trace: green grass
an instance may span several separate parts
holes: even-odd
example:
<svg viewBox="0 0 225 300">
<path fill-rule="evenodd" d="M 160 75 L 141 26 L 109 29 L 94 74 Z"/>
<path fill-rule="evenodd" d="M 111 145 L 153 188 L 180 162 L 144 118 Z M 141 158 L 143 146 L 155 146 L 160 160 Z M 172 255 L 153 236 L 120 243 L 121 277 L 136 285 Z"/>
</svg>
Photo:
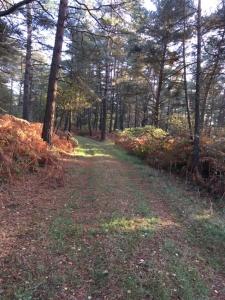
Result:
<svg viewBox="0 0 225 300">
<path fill-rule="evenodd" d="M 203 281 L 199 275 L 197 270 L 193 267 L 188 265 L 187 263 L 183 263 L 182 261 L 174 261 L 168 268 L 173 276 L 174 285 L 176 290 L 175 294 L 177 294 L 178 298 L 178 299 L 189 300 L 197 299 L 200 300 L 205 300 L 209 299 L 208 294 L 209 292 L 205 282 Z"/>
<path fill-rule="evenodd" d="M 151 210 L 148 203 L 144 200 L 140 200 L 137 204 L 135 211 L 137 214 L 143 217 L 147 217 L 151 216 L 152 211 Z M 142 197 L 142 193 L 140 192 L 139 191 L 140 195 L 137 195 L 141 198 Z"/>
<path fill-rule="evenodd" d="M 173 176 L 169 179 L 168 174 L 154 169 L 144 164 L 142 160 L 116 147 L 111 143 L 98 143 L 92 140 L 87 146 L 86 139 L 81 138 L 81 143 L 84 147 L 95 148 L 91 155 L 95 155 L 95 152 L 103 157 L 106 155 L 132 165 L 141 178 L 146 182 L 148 181 L 152 188 L 152 192 L 163 199 L 166 199 L 166 203 L 171 210 L 171 214 L 186 228 L 187 236 L 189 240 L 189 246 L 194 245 L 199 247 L 199 255 L 204 255 L 205 259 L 215 269 L 220 265 L 224 267 L 224 261 L 222 253 L 224 253 L 224 230 L 221 224 L 215 226 L 210 223 L 208 225 L 201 221 L 193 221 L 193 217 L 201 213 L 209 205 L 204 201 L 200 201 L 198 195 L 191 194 L 186 192 L 184 184 L 175 180 Z M 140 299 L 154 294 L 155 299 L 171 299 L 171 295 L 174 293 L 182 299 L 207 299 L 208 291 L 206 286 L 202 279 L 198 276 L 197 271 L 188 261 L 178 259 L 176 255 L 180 257 L 181 249 L 177 247 L 173 240 L 165 239 L 164 249 L 167 257 L 167 270 L 175 274 L 173 281 L 168 283 L 170 290 L 161 284 L 167 279 L 157 275 L 150 278 L 149 284 L 143 281 L 134 274 L 131 276 L 122 272 L 120 273 L 121 281 L 124 277 L 125 289 L 132 290 L 131 294 L 125 294 L 127 299 Z M 115 243 L 126 258 L 130 259 L 140 240 L 138 233 L 142 234 L 151 232 L 150 238 L 157 228 L 157 222 L 152 215 L 152 211 L 145 191 L 142 191 L 130 182 L 127 191 L 133 194 L 135 199 L 138 199 L 135 206 L 132 207 L 134 216 L 139 216 L 143 219 L 138 225 L 134 217 L 128 216 L 118 216 L 103 223 L 102 227 L 103 231 L 106 236 L 114 236 Z M 152 217 L 155 222 L 148 222 Z M 98 234 L 95 230 L 94 235 Z"/>
<path fill-rule="evenodd" d="M 138 218 L 128 219 L 124 217 L 122 218 L 114 219 L 110 220 L 106 223 L 102 224 L 102 227 L 107 233 L 108 231 L 113 232 L 121 232 L 119 233 L 128 232 L 151 232 L 155 230 L 160 220 L 159 219 L 155 217 L 149 218 Z"/>
<path fill-rule="evenodd" d="M 133 300 L 140 299 L 154 299 L 167 300 L 171 299 L 169 290 L 165 285 L 164 279 L 162 275 L 155 270 L 152 270 L 146 277 L 146 273 L 141 279 L 137 274 L 131 274 L 126 276 L 128 277 L 123 278 L 124 298 L 125 299 Z"/>
<path fill-rule="evenodd" d="M 194 299 L 204 300 L 208 299 L 209 291 L 206 284 L 198 272 L 196 268 L 192 266 L 190 261 L 184 256 L 182 249 L 176 245 L 176 241 L 169 239 L 165 239 L 163 247 L 163 251 L 165 255 L 167 261 L 167 265 L 166 269 L 168 273 L 170 278 L 170 282 L 169 284 L 174 295 L 176 295 L 177 299 L 191 300 Z"/>
<path fill-rule="evenodd" d="M 83 228 L 82 225 L 74 223 L 71 217 L 68 213 L 65 213 L 55 218 L 50 227 L 49 232 L 50 240 L 52 240 L 52 246 L 56 252 L 64 252 L 68 245 L 66 244 L 71 243 L 71 240 L 77 239 L 81 236 L 83 232 Z"/>
<path fill-rule="evenodd" d="M 197 220 L 193 221 L 190 227 L 189 234 L 189 239 L 191 244 L 197 246 L 201 249 L 201 253 L 212 267 L 217 270 L 224 271 L 225 267 L 225 255 L 224 257 L 225 249 L 225 226 L 220 224 L 213 223 L 213 220 L 206 220 Z"/>
<path fill-rule="evenodd" d="M 205 270 L 211 267 L 213 271 L 222 271 L 225 267 L 224 259 L 225 247 L 225 232 L 224 221 L 218 216 L 212 216 L 207 213 L 207 202 L 201 201 L 192 193 L 185 192 L 185 186 L 164 172 L 155 170 L 144 164 L 142 160 L 126 153 L 109 142 L 100 143 L 79 136 L 80 147 L 76 150 L 77 158 L 91 164 L 71 168 L 70 175 L 75 183 L 80 177 L 85 179 L 85 185 L 75 185 L 64 206 L 52 219 L 47 236 L 41 236 L 49 239 L 49 255 L 54 258 L 51 265 L 47 265 L 42 262 L 35 262 L 34 270 L 27 268 L 23 275 L 23 281 L 11 287 L 12 292 L 12 299 L 32 300 L 45 299 L 53 299 L 65 286 L 74 291 L 83 290 L 85 299 L 90 296 L 94 299 L 114 299 L 137 300 L 141 299 L 168 300 L 172 299 L 193 300 L 209 300 L 208 279 L 203 278 L 194 260 L 200 257 Z M 163 201 L 167 209 L 166 214 L 157 215 L 154 208 L 158 201 Z M 170 226 L 163 225 L 170 213 L 178 225 L 172 232 Z M 127 170 L 117 169 L 117 165 L 110 164 L 110 159 L 114 162 L 124 162 Z M 83 218 L 75 219 L 72 214 L 79 215 L 81 209 Z M 183 236 L 172 236 L 176 229 Z M 105 169 L 107 163 L 116 170 Z M 34 259 L 29 257 L 28 267 Z M 124 201 L 126 205 L 122 206 L 118 200 Z M 23 267 L 20 262 L 19 269 Z"/>
</svg>

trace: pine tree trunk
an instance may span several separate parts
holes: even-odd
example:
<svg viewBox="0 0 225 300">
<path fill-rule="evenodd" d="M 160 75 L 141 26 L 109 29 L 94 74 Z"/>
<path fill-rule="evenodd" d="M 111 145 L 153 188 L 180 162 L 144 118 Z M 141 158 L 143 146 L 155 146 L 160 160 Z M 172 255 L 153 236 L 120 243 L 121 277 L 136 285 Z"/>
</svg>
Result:
<svg viewBox="0 0 225 300">
<path fill-rule="evenodd" d="M 31 67 L 32 47 L 32 18 L 31 3 L 30 3 L 26 5 L 27 15 L 27 20 L 26 18 L 27 26 L 27 38 L 26 47 L 25 68 L 24 81 L 23 100 L 23 119 L 28 120 L 30 119 L 30 115 L 31 87 Z"/>
<path fill-rule="evenodd" d="M 51 144 L 52 140 L 53 131 L 55 114 L 56 99 L 57 87 L 57 83 L 59 71 L 59 67 L 61 60 L 61 54 L 63 41 L 64 31 L 64 27 L 67 11 L 68 4 L 68 0 L 60 0 L 58 18 L 56 34 L 55 39 L 55 45 L 54 45 L 52 61 L 51 66 L 49 78 L 46 109 L 45 112 L 43 128 L 42 135 L 43 140 L 50 144 Z"/>
<path fill-rule="evenodd" d="M 12 114 L 13 112 L 13 101 L 14 97 L 13 90 L 13 77 L 11 77 L 11 81 L 10 96 L 10 102 L 9 113 Z"/>
<path fill-rule="evenodd" d="M 124 130 L 124 121 L 125 109 L 124 104 L 121 98 L 120 99 L 119 114 L 119 128 L 120 130 Z"/>
<path fill-rule="evenodd" d="M 136 96 L 135 101 L 135 111 L 134 124 L 135 129 L 138 125 L 138 96 Z"/>
<path fill-rule="evenodd" d="M 113 132 L 112 131 L 113 123 L 114 107 L 114 95 L 113 93 L 111 100 L 110 116 L 109 133 Z"/>
<path fill-rule="evenodd" d="M 88 110 L 88 123 L 89 135 L 92 136 L 92 127 L 91 123 L 92 115 L 92 110 L 90 107 Z"/>
<path fill-rule="evenodd" d="M 115 108 L 115 112 L 114 127 L 113 128 L 115 132 L 118 128 L 118 119 L 119 111 L 118 98 L 118 94 L 117 97 Z"/>
<path fill-rule="evenodd" d="M 200 155 L 200 109 L 201 85 L 201 45 L 202 41 L 201 40 L 202 36 L 201 31 L 201 0 L 198 0 L 197 21 L 197 56 L 196 77 L 196 83 L 195 104 L 195 120 L 194 137 L 193 158 L 193 170 L 196 170 L 198 167 Z"/>
<path fill-rule="evenodd" d="M 105 84 L 104 95 L 102 101 L 102 116 L 101 133 L 101 141 L 104 141 L 106 137 L 106 131 L 107 113 L 107 100 L 108 96 L 109 78 L 109 65 L 108 58 L 106 62 L 105 77 Z"/>
<path fill-rule="evenodd" d="M 56 124 L 56 128 L 55 132 L 57 133 L 57 131 L 61 128 L 62 122 L 65 112 L 65 110 L 63 110 L 60 117 L 58 124 Z"/>
<path fill-rule="evenodd" d="M 69 112 L 68 110 L 65 117 L 64 130 L 65 131 L 67 131 L 69 123 Z"/>
<path fill-rule="evenodd" d="M 156 98 L 154 110 L 154 114 L 153 116 L 154 120 L 154 124 L 157 128 L 159 126 L 159 122 L 160 98 L 163 84 L 164 76 L 165 58 L 166 58 L 167 44 L 165 41 L 164 43 L 162 57 L 160 67 L 159 77 Z"/>
<path fill-rule="evenodd" d="M 147 125 L 148 121 L 148 100 L 145 100 L 143 104 L 143 118 L 141 122 L 142 127 L 145 127 Z M 157 118 L 158 120 L 158 117 Z"/>
<path fill-rule="evenodd" d="M 98 128 L 99 114 L 99 104 L 97 103 L 95 108 L 94 115 L 94 116 L 93 128 L 96 132 Z"/>
<path fill-rule="evenodd" d="M 185 38 L 186 32 L 186 1 L 184 1 L 184 6 L 183 11 L 184 15 L 183 16 L 184 20 L 183 21 L 183 39 L 182 43 L 183 65 L 184 74 L 183 72 L 184 80 L 184 86 L 185 102 L 186 106 L 187 118 L 189 130 L 190 138 L 193 139 L 192 126 L 191 121 L 190 110 L 188 93 L 187 84 L 187 76 L 186 57 L 186 36 Z"/>
<path fill-rule="evenodd" d="M 71 132 L 72 130 L 72 128 L 73 114 L 71 109 L 69 112 L 69 118 L 68 127 L 68 131 Z"/>
</svg>

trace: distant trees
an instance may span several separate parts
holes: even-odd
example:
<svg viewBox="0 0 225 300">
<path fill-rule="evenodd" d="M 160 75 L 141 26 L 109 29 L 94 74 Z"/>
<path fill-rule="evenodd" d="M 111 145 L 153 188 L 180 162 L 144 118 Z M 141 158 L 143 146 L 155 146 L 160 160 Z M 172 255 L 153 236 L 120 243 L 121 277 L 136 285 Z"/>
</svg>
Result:
<svg viewBox="0 0 225 300">
<path fill-rule="evenodd" d="M 174 121 L 194 143 L 193 166 L 197 167 L 199 156 L 199 146 L 201 134 L 211 134 L 225 124 L 224 85 L 225 33 L 225 10 L 223 1 L 217 10 L 207 15 L 202 14 L 200 0 L 197 7 L 192 0 L 153 1 L 155 9 L 150 11 L 141 5 L 140 1 L 125 1 L 111 0 L 102 2 L 94 1 L 92 6 L 89 2 L 73 0 L 69 6 L 66 0 L 60 1 L 59 9 L 46 0 L 41 2 L 37 1 L 20 1 L 18 6 L 8 3 L 0 15 L 0 55 L 1 66 L 0 75 L 0 107 L 5 111 L 21 115 L 20 106 L 23 102 L 23 118 L 44 121 L 42 138 L 50 144 L 54 128 L 58 129 L 87 131 L 90 135 L 98 131 L 103 141 L 107 133 L 126 128 L 150 125 L 173 131 Z M 46 36 L 55 34 L 55 46 L 47 45 Z M 65 51 L 61 52 L 64 32 L 66 37 Z M 51 67 L 48 62 L 53 52 Z M 21 17 L 16 19 L 13 13 Z M 27 29 L 24 34 L 25 24 Z"/>
</svg>

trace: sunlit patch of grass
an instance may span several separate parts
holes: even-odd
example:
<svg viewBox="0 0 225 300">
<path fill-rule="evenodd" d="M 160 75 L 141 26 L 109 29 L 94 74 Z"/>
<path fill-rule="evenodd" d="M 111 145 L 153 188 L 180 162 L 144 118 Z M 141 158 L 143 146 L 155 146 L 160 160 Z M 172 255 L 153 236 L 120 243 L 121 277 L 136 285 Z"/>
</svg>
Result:
<svg viewBox="0 0 225 300">
<path fill-rule="evenodd" d="M 156 230 L 158 228 L 170 226 L 177 226 L 177 225 L 168 220 L 163 220 L 157 217 L 152 217 L 146 218 L 142 217 L 134 217 L 130 219 L 128 219 L 124 217 L 121 218 L 115 219 L 113 219 L 106 223 L 102 224 L 102 228 L 107 232 L 109 231 L 120 232 L 133 232 L 137 231 L 137 232 L 141 231 L 145 232 L 152 231 Z"/>
<path fill-rule="evenodd" d="M 91 147 L 89 149 L 87 148 L 78 147 L 75 151 L 75 155 L 79 157 L 85 157 L 83 158 L 88 157 L 113 157 L 109 154 L 105 153 L 100 149 L 95 148 Z"/>
<path fill-rule="evenodd" d="M 209 210 L 204 210 L 200 212 L 199 212 L 194 215 L 194 219 L 197 220 L 207 220 L 212 218 L 213 216 L 212 212 Z"/>
</svg>

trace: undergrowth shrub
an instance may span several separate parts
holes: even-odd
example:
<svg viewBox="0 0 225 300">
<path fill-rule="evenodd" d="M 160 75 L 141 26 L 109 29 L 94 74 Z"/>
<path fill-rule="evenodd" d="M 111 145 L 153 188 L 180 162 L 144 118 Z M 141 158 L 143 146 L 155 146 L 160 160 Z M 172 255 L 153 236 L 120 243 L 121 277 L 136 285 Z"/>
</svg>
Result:
<svg viewBox="0 0 225 300">
<path fill-rule="evenodd" d="M 179 173 L 183 175 L 190 174 L 192 158 L 193 143 L 187 135 L 180 135 L 173 136 L 161 129 L 151 126 L 147 126 L 143 128 L 136 128 L 126 129 L 122 132 L 117 133 L 115 140 L 116 144 L 121 146 L 129 152 L 145 159 L 153 167 Z M 225 195 L 225 187 L 224 183 L 225 177 L 225 139 L 213 140 L 207 137 L 202 137 L 201 142 L 201 151 L 200 162 L 198 172 L 193 175 L 193 180 L 208 190 L 216 195 Z"/>
<path fill-rule="evenodd" d="M 53 138 L 53 146 L 49 147 L 46 142 L 41 139 L 42 123 L 33 123 L 8 115 L 4 115 L 0 117 L 0 177 L 1 181 L 6 181 L 14 175 L 19 174 L 25 171 L 38 171 L 38 167 L 51 166 L 51 170 L 48 171 L 53 175 L 53 169 L 57 170 L 58 173 L 61 169 L 61 164 L 58 162 L 60 154 L 73 151 L 74 148 L 77 143 L 60 132 L 60 136 L 55 134 Z"/>
</svg>

